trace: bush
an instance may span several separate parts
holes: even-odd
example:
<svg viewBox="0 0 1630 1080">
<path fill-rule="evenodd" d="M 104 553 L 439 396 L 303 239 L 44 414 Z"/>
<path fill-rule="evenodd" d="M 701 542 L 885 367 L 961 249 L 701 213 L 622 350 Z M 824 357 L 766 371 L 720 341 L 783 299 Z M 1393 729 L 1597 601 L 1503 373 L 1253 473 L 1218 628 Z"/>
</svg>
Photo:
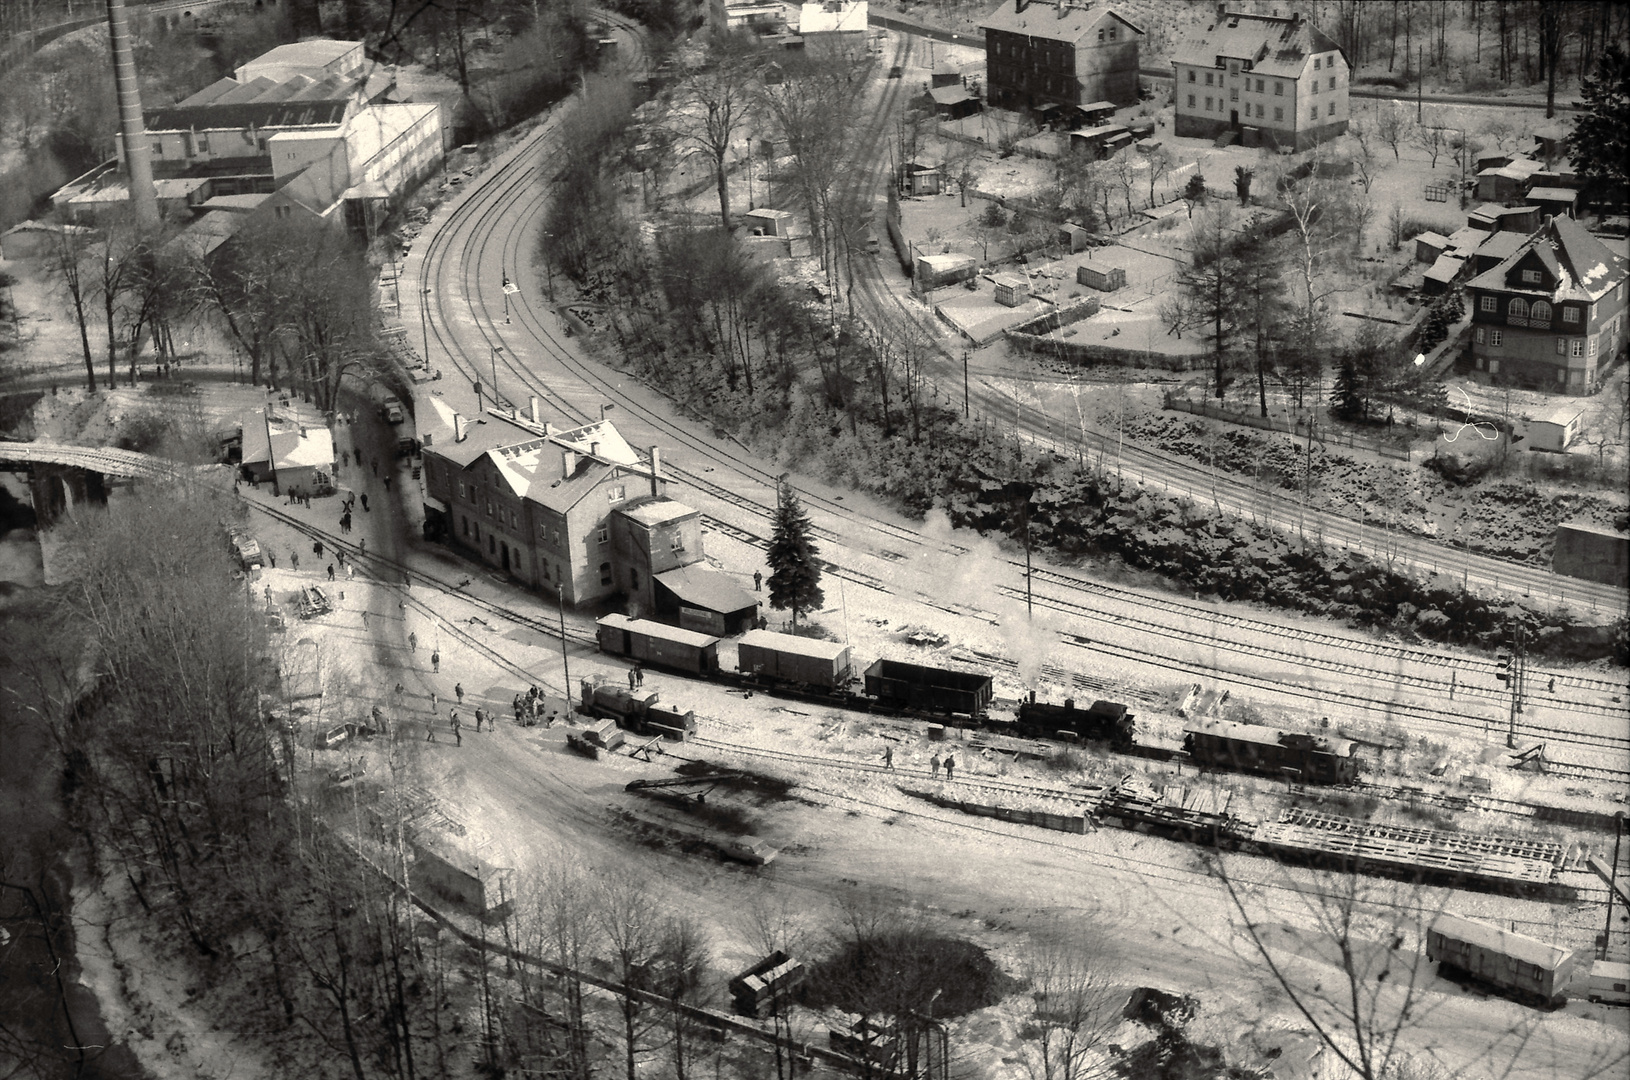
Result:
<svg viewBox="0 0 1630 1080">
<path fill-rule="evenodd" d="M 981 224 L 991 228 L 1001 228 L 1007 224 L 1007 217 L 1001 205 L 993 201 L 987 204 L 979 219 Z"/>
<path fill-rule="evenodd" d="M 872 1014 L 882 1012 L 898 1015 L 907 1010 L 924 1012 L 932 999 L 935 1018 L 953 1018 L 999 1003 L 1015 985 L 978 946 L 962 939 L 947 937 L 914 928 L 893 927 L 863 935 L 850 935 L 835 954 L 812 967 L 805 1002 L 812 1008 L 836 1007 L 848 1012 Z"/>
</svg>

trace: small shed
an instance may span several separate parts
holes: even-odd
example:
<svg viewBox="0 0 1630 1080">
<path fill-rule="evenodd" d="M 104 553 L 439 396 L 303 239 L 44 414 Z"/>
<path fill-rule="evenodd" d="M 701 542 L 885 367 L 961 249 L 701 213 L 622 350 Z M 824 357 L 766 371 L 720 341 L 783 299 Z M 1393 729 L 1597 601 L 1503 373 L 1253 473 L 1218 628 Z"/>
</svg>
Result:
<svg viewBox="0 0 1630 1080">
<path fill-rule="evenodd" d="M 514 871 L 507 868 L 496 867 L 440 835 L 421 834 L 410 841 L 411 862 L 408 872 L 410 885 L 416 891 L 427 892 L 468 912 L 492 921 L 504 917 L 513 906 L 515 894 Z"/>
<path fill-rule="evenodd" d="M 758 618 L 758 603 L 751 593 L 746 592 L 727 575 L 702 563 L 695 563 L 658 574 L 653 578 L 656 614 L 662 621 L 675 623 L 685 630 L 714 635 L 734 635 L 753 628 Z"/>
<path fill-rule="evenodd" d="M 1451 285 L 1463 274 L 1467 260 L 1460 256 L 1445 254 L 1440 256 L 1423 275 L 1422 293 L 1426 295 L 1433 296 L 1445 294 Z"/>
<path fill-rule="evenodd" d="M 766 208 L 760 208 L 738 215 L 750 234 L 785 238 L 789 236 L 794 214 L 790 211 Z"/>
<path fill-rule="evenodd" d="M 1028 290 L 1027 284 L 1023 279 L 1010 275 L 999 275 L 994 278 L 996 302 L 1009 307 L 1016 307 L 1024 303 Z"/>
<path fill-rule="evenodd" d="M 1118 290 L 1126 286 L 1126 274 L 1124 268 L 1090 260 L 1079 265 L 1077 272 L 1077 283 L 1102 291 L 1111 292 Z"/>
<path fill-rule="evenodd" d="M 1488 235 L 1486 240 L 1476 248 L 1474 255 L 1475 266 L 1471 273 L 1479 275 L 1515 254 L 1528 240 L 1524 234 L 1513 232 L 1496 232 Z"/>
<path fill-rule="evenodd" d="M 1113 102 L 1101 100 L 1078 106 L 1078 110 L 1084 122 L 1090 125 L 1096 126 L 1110 124 L 1113 119 L 1116 107 Z"/>
<path fill-rule="evenodd" d="M 1058 235 L 1059 242 L 1071 253 L 1082 251 L 1091 246 L 1091 239 L 1092 235 L 1090 231 L 1074 223 L 1067 222 L 1059 226 Z"/>
<path fill-rule="evenodd" d="M 962 76 L 960 70 L 954 66 L 947 64 L 943 64 L 930 74 L 930 88 L 962 87 Z"/>
<path fill-rule="evenodd" d="M 0 235 L 0 259 L 11 260 L 49 256 L 55 251 L 60 237 L 71 234 L 90 235 L 96 231 L 88 226 L 32 221 L 25 221 Z"/>
<path fill-rule="evenodd" d="M 1564 453 L 1579 434 L 1583 411 L 1578 405 L 1564 403 L 1530 422 L 1528 429 L 1530 449 Z"/>
<path fill-rule="evenodd" d="M 1414 238 L 1415 250 L 1415 260 L 1420 263 L 1431 264 L 1442 254 L 1448 246 L 1449 242 L 1448 238 L 1434 232 L 1429 231 L 1418 235 Z"/>
<path fill-rule="evenodd" d="M 1574 217 L 1579 191 L 1557 187 L 1535 187 L 1529 192 L 1527 201 L 1538 207 L 1543 217 Z"/>
<path fill-rule="evenodd" d="M 1091 127 L 1070 133 L 1070 152 L 1075 153 L 1085 153 L 1091 157 L 1098 158 L 1108 156 L 1112 151 L 1108 149 L 1110 141 L 1124 134 L 1130 142 L 1130 132 L 1122 125 L 1106 124 Z"/>
<path fill-rule="evenodd" d="M 922 292 L 974 278 L 977 271 L 977 262 L 971 255 L 947 254 L 918 256 L 914 265 L 913 286 L 916 291 Z"/>
<path fill-rule="evenodd" d="M 1623 589 L 1630 580 L 1630 535 L 1587 522 L 1570 522 L 1558 526 L 1555 534 L 1553 556 L 1553 571 L 1557 574 L 1609 584 Z"/>
<path fill-rule="evenodd" d="M 938 169 L 915 162 L 909 162 L 900 166 L 898 180 L 901 193 L 910 196 L 937 195 L 941 190 L 941 177 Z"/>
<path fill-rule="evenodd" d="M 981 108 L 980 99 L 958 83 L 953 85 L 933 87 L 928 95 L 932 103 L 934 112 L 937 117 L 954 120 L 977 114 Z"/>
</svg>

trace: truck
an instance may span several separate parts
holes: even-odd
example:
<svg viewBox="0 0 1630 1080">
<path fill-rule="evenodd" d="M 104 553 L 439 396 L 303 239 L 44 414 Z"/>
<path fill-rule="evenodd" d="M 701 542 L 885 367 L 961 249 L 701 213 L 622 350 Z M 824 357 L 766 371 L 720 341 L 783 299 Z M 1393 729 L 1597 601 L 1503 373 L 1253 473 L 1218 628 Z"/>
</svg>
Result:
<svg viewBox="0 0 1630 1080">
<path fill-rule="evenodd" d="M 258 541 L 246 533 L 235 532 L 230 539 L 233 553 L 239 564 L 246 571 L 254 571 L 263 569 L 263 555 Z"/>
<path fill-rule="evenodd" d="M 1588 999 L 1592 1002 L 1619 1005 L 1630 1005 L 1630 963 L 1599 960 L 1593 963 L 1589 977 Z"/>
<path fill-rule="evenodd" d="M 394 395 L 385 397 L 380 407 L 381 416 L 390 424 L 398 424 L 405 421 L 405 414 L 400 400 Z"/>
<path fill-rule="evenodd" d="M 1434 922 L 1427 932 L 1427 958 L 1439 963 L 1440 975 L 1453 980 L 1466 979 L 1485 984 L 1520 1001 L 1552 1010 L 1566 1004 L 1566 991 L 1578 957 L 1571 951 L 1474 919 L 1443 912 Z"/>
</svg>

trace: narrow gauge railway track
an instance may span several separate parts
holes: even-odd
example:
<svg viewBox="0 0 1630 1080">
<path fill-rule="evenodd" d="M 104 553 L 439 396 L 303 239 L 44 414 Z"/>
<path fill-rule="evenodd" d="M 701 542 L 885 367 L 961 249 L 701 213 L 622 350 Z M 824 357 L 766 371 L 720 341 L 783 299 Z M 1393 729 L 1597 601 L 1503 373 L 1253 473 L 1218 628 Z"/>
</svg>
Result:
<svg viewBox="0 0 1630 1080">
<path fill-rule="evenodd" d="M 1330 634 L 1298 627 L 1290 627 L 1173 598 L 1163 600 L 1162 605 L 1217 624 L 1264 634 L 1336 647 L 1344 651 L 1360 652 L 1388 659 L 1444 667 L 1453 666 L 1461 670 L 1474 669 L 1492 675 L 1499 669 L 1493 659 L 1472 655 L 1454 655 L 1425 649 Z M 1139 593 L 1106 583 L 1081 578 L 1044 568 L 1034 568 L 1031 575 L 1077 591 L 1096 594 L 1132 603 L 1148 604 L 1148 598 Z M 1563 670 L 1553 672 L 1537 670 L 1529 677 L 1536 680 L 1554 675 L 1559 686 L 1626 696 L 1626 684 L 1606 679 L 1598 679 Z M 1010 565 L 1022 569 L 1023 562 L 1009 560 Z"/>
<path fill-rule="evenodd" d="M 1361 663 L 1245 640 L 1216 630 L 1224 627 L 1247 632 L 1258 632 L 1253 620 L 1228 618 L 1215 621 L 1209 638 L 1196 637 L 1192 629 L 1175 627 L 1155 619 L 1109 610 L 1080 601 L 1064 601 L 1072 612 L 1110 624 L 1128 627 L 1151 635 L 1170 638 L 1246 655 L 1276 658 L 1290 665 L 1323 670 L 1375 681 L 1405 685 L 1444 695 L 1452 688 L 1448 680 L 1401 671 L 1380 670 Z M 1547 697 L 1542 693 L 1529 695 L 1529 699 L 1559 710 L 1602 716 L 1604 710 L 1588 703 L 1557 697 Z M 1495 699 L 1508 697 L 1509 691 L 1495 683 L 1491 671 L 1488 686 L 1481 685 L 1470 679 L 1456 687 L 1457 691 L 1473 696 Z M 1630 737 L 1603 736 L 1607 745 L 1615 745 L 1630 750 Z M 999 587 L 1009 597 L 1022 598 L 1022 592 Z M 1192 609 L 1198 619 L 1205 619 L 1205 609 Z M 1081 590 L 1088 595 L 1096 594 L 1096 589 Z M 1290 635 L 1272 635 L 1282 640 Z M 1630 711 L 1624 719 L 1630 722 Z"/>
<path fill-rule="evenodd" d="M 489 349 L 503 339 L 481 293 L 472 287 L 471 279 L 477 259 L 469 257 L 487 241 L 478 227 L 471 227 L 465 239 L 466 287 L 464 301 L 470 307 L 475 325 Z M 524 304 L 516 304 L 513 309 L 524 324 L 530 323 L 533 337 L 557 360 L 574 370 L 573 375 L 610 391 L 610 397 L 621 398 L 609 381 L 576 361 L 547 327 L 543 326 Z M 524 191 L 542 170 L 535 167 L 516 171 L 496 194 L 488 197 L 486 206 L 480 209 L 475 225 L 488 224 L 521 198 Z M 584 411 L 576 408 L 541 379 L 512 361 L 513 351 L 506 348 L 503 353 L 503 367 L 514 377 L 523 378 L 530 388 L 534 387 L 566 415 L 587 419 Z M 665 425 L 685 443 L 738 471 L 747 472 L 748 468 L 721 457 L 713 447 L 673 425 Z M 453 362 L 467 374 L 479 379 L 481 364 L 460 359 L 458 346 L 444 335 L 443 326 L 436 325 L 436 335 Z M 847 571 L 829 564 L 828 569 L 866 586 L 888 591 L 887 586 L 878 579 L 858 571 Z M 750 532 L 714 519 L 714 526 L 756 542 L 763 541 Z M 731 501 L 769 517 L 770 509 L 750 499 L 738 498 Z M 832 512 L 852 517 L 863 517 L 850 509 L 821 499 Z M 923 544 L 925 539 L 889 523 L 882 523 L 891 529 L 908 536 L 914 543 Z M 509 230 L 510 243 L 520 244 L 519 238 L 532 230 L 523 227 Z M 1082 582 L 1058 574 L 1058 583 L 1068 582 L 1070 588 L 1083 588 Z M 698 486 L 715 493 L 724 490 L 703 480 Z M 446 322 L 446 314 L 438 295 L 438 310 L 442 311 L 440 322 Z M 547 129 L 534 138 L 534 143 L 542 145 Z M 879 557 L 898 557 L 896 553 L 884 552 Z M 447 255 L 444 244 L 440 259 L 445 263 Z M 966 551 L 953 544 L 945 550 Z M 427 265 L 431 265 L 435 252 L 427 255 Z M 1344 646 L 1348 639 L 1330 638 Z M 437 240 L 448 234 L 438 231 Z M 759 480 L 768 476 L 759 470 Z M 701 480 L 693 474 L 688 474 L 692 480 Z M 461 213 L 469 214 L 468 208 L 461 208 Z"/>
</svg>

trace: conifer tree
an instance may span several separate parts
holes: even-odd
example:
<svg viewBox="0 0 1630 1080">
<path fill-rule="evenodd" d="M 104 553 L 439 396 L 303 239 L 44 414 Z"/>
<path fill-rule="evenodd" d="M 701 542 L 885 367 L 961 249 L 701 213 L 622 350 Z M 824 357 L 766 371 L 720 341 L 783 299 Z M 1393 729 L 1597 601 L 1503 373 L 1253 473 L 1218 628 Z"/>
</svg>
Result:
<svg viewBox="0 0 1630 1080">
<path fill-rule="evenodd" d="M 792 609 L 794 630 L 800 613 L 824 607 L 824 594 L 819 587 L 821 568 L 815 557 L 819 551 L 810 541 L 812 526 L 795 495 L 784 484 L 781 488 L 773 536 L 766 559 L 772 571 L 769 580 L 771 606 L 778 610 Z"/>
<path fill-rule="evenodd" d="M 1360 391 L 1360 378 L 1355 361 L 1351 356 L 1342 358 L 1330 400 L 1330 414 L 1336 418 L 1349 421 L 1358 419 L 1364 413 L 1364 403 Z"/>
</svg>

